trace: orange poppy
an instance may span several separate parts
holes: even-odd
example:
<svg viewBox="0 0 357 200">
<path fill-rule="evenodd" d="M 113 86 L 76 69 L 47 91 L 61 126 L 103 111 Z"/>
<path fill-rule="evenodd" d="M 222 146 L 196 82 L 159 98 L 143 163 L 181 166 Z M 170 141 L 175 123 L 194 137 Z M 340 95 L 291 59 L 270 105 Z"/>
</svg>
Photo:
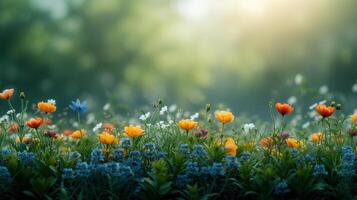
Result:
<svg viewBox="0 0 357 200">
<path fill-rule="evenodd" d="M 355 113 L 351 116 L 351 118 L 352 122 L 357 124 L 357 112 Z"/>
<path fill-rule="evenodd" d="M 41 101 L 43 102 L 39 102 L 37 105 L 38 109 L 43 112 L 47 114 L 48 113 L 52 113 L 56 111 L 56 107 L 53 103 L 45 102 Z"/>
<path fill-rule="evenodd" d="M 233 138 L 229 137 L 228 137 L 225 143 L 225 146 L 224 146 L 227 151 L 227 154 L 232 156 L 236 156 L 237 152 L 237 149 L 238 147 L 235 142 Z"/>
<path fill-rule="evenodd" d="M 77 130 L 72 133 L 71 136 L 71 137 L 75 139 L 79 139 L 85 135 L 86 133 L 87 132 L 83 129 L 79 130 Z"/>
<path fill-rule="evenodd" d="M 216 119 L 222 123 L 229 123 L 233 121 L 235 117 L 234 116 L 232 112 L 226 111 L 219 111 L 215 113 L 215 115 Z"/>
<path fill-rule="evenodd" d="M 283 103 L 277 102 L 275 105 L 276 110 L 283 116 L 287 115 L 288 114 L 289 114 L 294 111 L 294 109 L 291 105 L 287 103 Z"/>
<path fill-rule="evenodd" d="M 189 131 L 197 127 L 198 123 L 198 122 L 188 119 L 182 119 L 184 120 L 180 120 L 178 124 L 180 128 L 185 130 L 188 131 Z"/>
<path fill-rule="evenodd" d="M 272 137 L 266 137 L 262 139 L 261 139 L 259 143 L 263 146 L 266 147 L 268 147 L 272 145 L 274 141 L 273 141 Z"/>
<path fill-rule="evenodd" d="M 67 129 L 63 131 L 63 133 L 65 136 L 69 136 L 74 132 L 72 130 Z"/>
<path fill-rule="evenodd" d="M 114 144 L 116 140 L 115 136 L 109 133 L 104 131 L 105 132 L 103 132 L 99 135 L 99 139 L 100 143 L 108 145 L 112 145 Z"/>
<path fill-rule="evenodd" d="M 19 132 L 20 128 L 20 126 L 16 123 L 15 123 L 11 124 L 11 125 L 8 129 L 9 132 Z"/>
<path fill-rule="evenodd" d="M 43 123 L 43 119 L 38 117 L 36 118 L 30 119 L 30 120 L 26 122 L 26 125 L 31 128 L 35 129 L 39 128 L 42 124 Z"/>
<path fill-rule="evenodd" d="M 105 131 L 112 132 L 114 129 L 115 128 L 113 124 L 109 123 L 104 123 L 103 126 L 102 126 Z"/>
<path fill-rule="evenodd" d="M 292 138 L 289 138 L 285 140 L 288 147 L 294 148 L 298 148 L 302 146 L 302 142 L 296 139 Z"/>
<path fill-rule="evenodd" d="M 311 141 L 315 142 L 319 142 L 323 139 L 324 135 L 321 133 L 314 133 L 310 136 L 311 140 Z"/>
<path fill-rule="evenodd" d="M 14 90 L 15 89 L 4 89 L 6 90 L 2 90 L 4 91 L 0 93 L 0 99 L 4 99 L 8 100 L 9 99 L 13 96 Z"/>
<path fill-rule="evenodd" d="M 316 106 L 315 110 L 324 118 L 329 117 L 335 112 L 335 108 L 332 106 L 328 106 L 321 104 L 320 104 Z"/>
<path fill-rule="evenodd" d="M 144 131 L 140 126 L 128 125 L 130 126 L 126 126 L 124 129 L 124 131 L 128 137 L 130 137 L 134 138 L 139 137 L 143 135 L 144 135 Z"/>
</svg>

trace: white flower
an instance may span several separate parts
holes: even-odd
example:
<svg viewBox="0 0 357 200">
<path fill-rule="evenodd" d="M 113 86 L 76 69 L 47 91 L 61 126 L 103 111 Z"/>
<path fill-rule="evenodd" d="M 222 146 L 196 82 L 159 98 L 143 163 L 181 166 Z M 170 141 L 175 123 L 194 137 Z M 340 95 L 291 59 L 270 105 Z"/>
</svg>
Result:
<svg viewBox="0 0 357 200">
<path fill-rule="evenodd" d="M 164 121 L 158 121 L 160 122 L 156 123 L 156 127 L 157 126 L 160 128 L 164 129 L 168 127 L 169 125 L 170 124 L 165 124 Z"/>
<path fill-rule="evenodd" d="M 7 122 L 9 121 L 9 116 L 7 115 L 3 115 L 0 119 L 0 123 Z"/>
<path fill-rule="evenodd" d="M 86 123 L 88 124 L 92 124 L 95 120 L 95 114 L 94 113 L 90 113 L 87 115 L 87 119 Z"/>
<path fill-rule="evenodd" d="M 160 115 L 163 115 L 166 111 L 167 113 L 168 107 L 167 106 L 163 106 L 160 111 Z"/>
<path fill-rule="evenodd" d="M 171 105 L 169 108 L 169 112 L 173 112 L 177 109 L 177 105 L 175 104 Z"/>
<path fill-rule="evenodd" d="M 10 109 L 12 110 L 7 111 L 7 115 L 10 115 L 16 112 L 15 109 Z"/>
<path fill-rule="evenodd" d="M 72 123 L 73 127 L 77 127 L 75 128 L 79 127 L 79 123 L 78 122 L 74 122 Z"/>
<path fill-rule="evenodd" d="M 106 103 L 103 107 L 103 110 L 106 111 L 110 109 L 110 103 Z"/>
<path fill-rule="evenodd" d="M 291 106 L 292 105 L 296 104 L 297 100 L 296 96 L 291 96 L 290 98 L 289 96 L 288 102 Z"/>
<path fill-rule="evenodd" d="M 322 94 L 327 94 L 329 90 L 328 86 L 324 85 L 319 88 L 319 93 Z"/>
<path fill-rule="evenodd" d="M 102 125 L 102 123 L 98 123 L 98 125 L 97 123 L 93 129 L 92 128 L 93 132 L 97 132 L 100 128 L 102 128 L 103 123 Z"/>
<path fill-rule="evenodd" d="M 190 119 L 193 120 L 197 119 L 199 117 L 199 113 L 195 113 L 195 114 L 190 116 Z"/>
<path fill-rule="evenodd" d="M 56 101 L 53 99 L 48 99 L 47 102 L 48 103 L 55 105 L 56 105 Z"/>
<path fill-rule="evenodd" d="M 307 122 L 303 124 L 302 127 L 304 129 L 308 128 L 310 125 L 310 124 L 311 123 Z"/>
<path fill-rule="evenodd" d="M 352 87 L 352 92 L 357 93 L 357 83 L 355 83 Z"/>
<path fill-rule="evenodd" d="M 150 114 L 150 112 L 146 112 L 148 113 L 143 114 L 138 118 L 143 121 L 144 121 L 149 118 Z"/>
<path fill-rule="evenodd" d="M 57 127 L 54 123 L 53 125 L 49 125 L 48 128 L 52 130 L 57 129 Z"/>
<path fill-rule="evenodd" d="M 301 84 L 303 80 L 303 76 L 301 74 L 297 74 L 294 79 L 294 81 L 296 85 L 301 85 Z"/>
<path fill-rule="evenodd" d="M 255 129 L 255 125 L 252 123 L 246 123 L 248 124 L 244 124 L 243 129 L 245 134 L 246 133 L 247 134 L 248 133 L 252 130 Z"/>
</svg>

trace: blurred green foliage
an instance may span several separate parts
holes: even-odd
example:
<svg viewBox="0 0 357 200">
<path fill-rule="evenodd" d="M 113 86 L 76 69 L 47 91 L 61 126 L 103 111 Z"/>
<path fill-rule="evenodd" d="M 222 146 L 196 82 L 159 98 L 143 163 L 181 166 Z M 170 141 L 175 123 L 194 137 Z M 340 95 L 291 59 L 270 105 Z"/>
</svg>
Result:
<svg viewBox="0 0 357 200">
<path fill-rule="evenodd" d="M 216 103 L 221 102 L 236 110 L 257 113 L 265 112 L 268 100 L 275 98 L 284 101 L 291 95 L 303 94 L 303 104 L 311 104 L 316 95 L 300 88 L 294 88 L 292 80 L 298 72 L 303 74 L 307 87 L 318 88 L 325 84 L 337 94 L 343 94 L 343 99 L 348 108 L 353 108 L 356 96 L 351 89 L 357 78 L 357 25 L 356 1 L 264 1 L 252 0 L 253 4 L 244 4 L 244 1 L 223 1 L 218 3 L 214 1 L 134 0 L 0 0 L 0 67 L 1 71 L 0 88 L 11 87 L 25 91 L 32 101 L 48 98 L 56 98 L 61 105 L 78 97 L 89 99 L 92 107 L 101 106 L 108 101 L 121 103 L 132 107 L 149 103 L 160 97 L 171 103 L 194 107 L 204 102 Z"/>
</svg>

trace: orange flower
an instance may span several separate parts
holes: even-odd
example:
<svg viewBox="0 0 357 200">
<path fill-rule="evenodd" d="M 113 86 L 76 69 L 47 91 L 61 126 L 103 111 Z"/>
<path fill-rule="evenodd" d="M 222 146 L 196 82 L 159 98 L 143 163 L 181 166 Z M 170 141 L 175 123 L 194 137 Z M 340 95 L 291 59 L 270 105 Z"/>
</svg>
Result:
<svg viewBox="0 0 357 200">
<path fill-rule="evenodd" d="M 229 123 L 233 121 L 235 117 L 234 116 L 232 113 L 233 112 L 225 111 L 219 111 L 215 113 L 215 116 L 217 120 L 224 124 L 225 123 Z"/>
<path fill-rule="evenodd" d="M 41 101 L 43 102 L 39 102 L 37 105 L 38 109 L 41 111 L 47 113 L 45 114 L 49 113 L 52 113 L 56 111 L 56 107 L 53 103 L 45 102 Z"/>
<path fill-rule="evenodd" d="M 289 114 L 294 111 L 294 109 L 290 104 L 277 102 L 275 105 L 276 110 L 283 116 L 287 115 L 288 114 Z"/>
<path fill-rule="evenodd" d="M 124 131 L 128 137 L 130 137 L 134 138 L 139 137 L 143 135 L 144 135 L 144 131 L 140 126 L 128 125 L 130 126 L 126 126 L 124 129 Z"/>
<path fill-rule="evenodd" d="M 85 135 L 86 133 L 87 132 L 83 129 L 79 130 L 77 130 L 72 133 L 71 136 L 71 137 L 75 139 L 79 139 Z"/>
<path fill-rule="evenodd" d="M 103 126 L 102 126 L 105 131 L 112 132 L 114 129 L 115 128 L 113 124 L 109 123 L 104 123 Z"/>
<path fill-rule="evenodd" d="M 15 123 L 11 124 L 11 125 L 8 129 L 9 132 L 19 132 L 20 128 L 20 126 L 16 123 Z"/>
<path fill-rule="evenodd" d="M 31 128 L 35 129 L 39 128 L 42 124 L 43 123 L 43 119 L 38 117 L 37 118 L 33 118 L 26 122 L 27 126 Z"/>
<path fill-rule="evenodd" d="M 288 147 L 294 148 L 298 148 L 302 146 L 302 143 L 298 140 L 293 138 L 289 138 L 285 140 Z"/>
<path fill-rule="evenodd" d="M 197 127 L 198 123 L 198 122 L 188 119 L 182 119 L 184 120 L 180 120 L 178 124 L 180 128 L 185 130 L 188 131 L 189 131 Z"/>
<path fill-rule="evenodd" d="M 69 136 L 74 132 L 72 130 L 67 129 L 63 131 L 63 133 L 65 136 Z"/>
<path fill-rule="evenodd" d="M 104 131 L 105 132 L 102 132 L 99 136 L 99 140 L 102 144 L 111 145 L 115 143 L 115 136 L 109 133 Z"/>
<path fill-rule="evenodd" d="M 321 105 L 317 105 L 315 109 L 323 118 L 329 117 L 330 116 L 334 113 L 335 109 L 333 106 L 328 106 L 320 104 Z"/>
<path fill-rule="evenodd" d="M 260 140 L 260 144 L 265 147 L 268 147 L 272 145 L 273 144 L 273 140 L 272 137 L 266 137 Z"/>
<path fill-rule="evenodd" d="M 324 137 L 325 136 L 321 133 L 314 133 L 310 136 L 311 140 L 311 141 L 316 142 L 320 142 Z"/>
<path fill-rule="evenodd" d="M 357 123 L 357 112 L 355 113 L 351 116 L 351 119 L 353 123 Z"/>
<path fill-rule="evenodd" d="M 227 151 L 227 154 L 232 156 L 236 156 L 238 146 L 236 144 L 233 138 L 229 137 L 226 139 L 225 146 L 224 146 Z"/>
<path fill-rule="evenodd" d="M 9 99 L 13 96 L 14 90 L 15 89 L 4 89 L 6 90 L 2 90 L 4 91 L 0 93 L 0 99 L 4 99 L 8 100 Z"/>
</svg>

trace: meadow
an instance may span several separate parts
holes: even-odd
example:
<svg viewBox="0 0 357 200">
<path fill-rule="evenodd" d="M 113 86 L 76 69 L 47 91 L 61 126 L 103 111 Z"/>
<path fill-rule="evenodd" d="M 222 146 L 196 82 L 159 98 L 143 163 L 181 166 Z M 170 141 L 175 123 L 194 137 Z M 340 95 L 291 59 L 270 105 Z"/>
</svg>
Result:
<svg viewBox="0 0 357 200">
<path fill-rule="evenodd" d="M 110 105 L 105 105 L 102 111 L 95 115 L 91 113 L 86 102 L 78 99 L 71 102 L 60 111 L 55 100 L 50 99 L 31 105 L 23 92 L 18 93 L 12 89 L 6 89 L 0 95 L 0 100 L 8 103 L 9 109 L 0 119 L 1 130 L 0 135 L 0 191 L 2 199 L 167 199 L 353 199 L 357 194 L 356 185 L 355 160 L 356 156 L 357 114 L 345 114 L 340 111 L 342 105 L 336 102 L 320 102 L 310 107 L 316 116 L 297 128 L 290 118 L 295 114 L 295 107 L 285 102 L 271 102 L 267 108 L 271 114 L 271 121 L 252 123 L 227 109 L 215 110 L 215 106 L 208 104 L 201 110 L 196 113 L 185 112 L 174 105 L 168 106 L 161 100 L 156 101 L 150 110 L 143 111 L 135 117 L 121 116 L 111 112 Z"/>
</svg>

